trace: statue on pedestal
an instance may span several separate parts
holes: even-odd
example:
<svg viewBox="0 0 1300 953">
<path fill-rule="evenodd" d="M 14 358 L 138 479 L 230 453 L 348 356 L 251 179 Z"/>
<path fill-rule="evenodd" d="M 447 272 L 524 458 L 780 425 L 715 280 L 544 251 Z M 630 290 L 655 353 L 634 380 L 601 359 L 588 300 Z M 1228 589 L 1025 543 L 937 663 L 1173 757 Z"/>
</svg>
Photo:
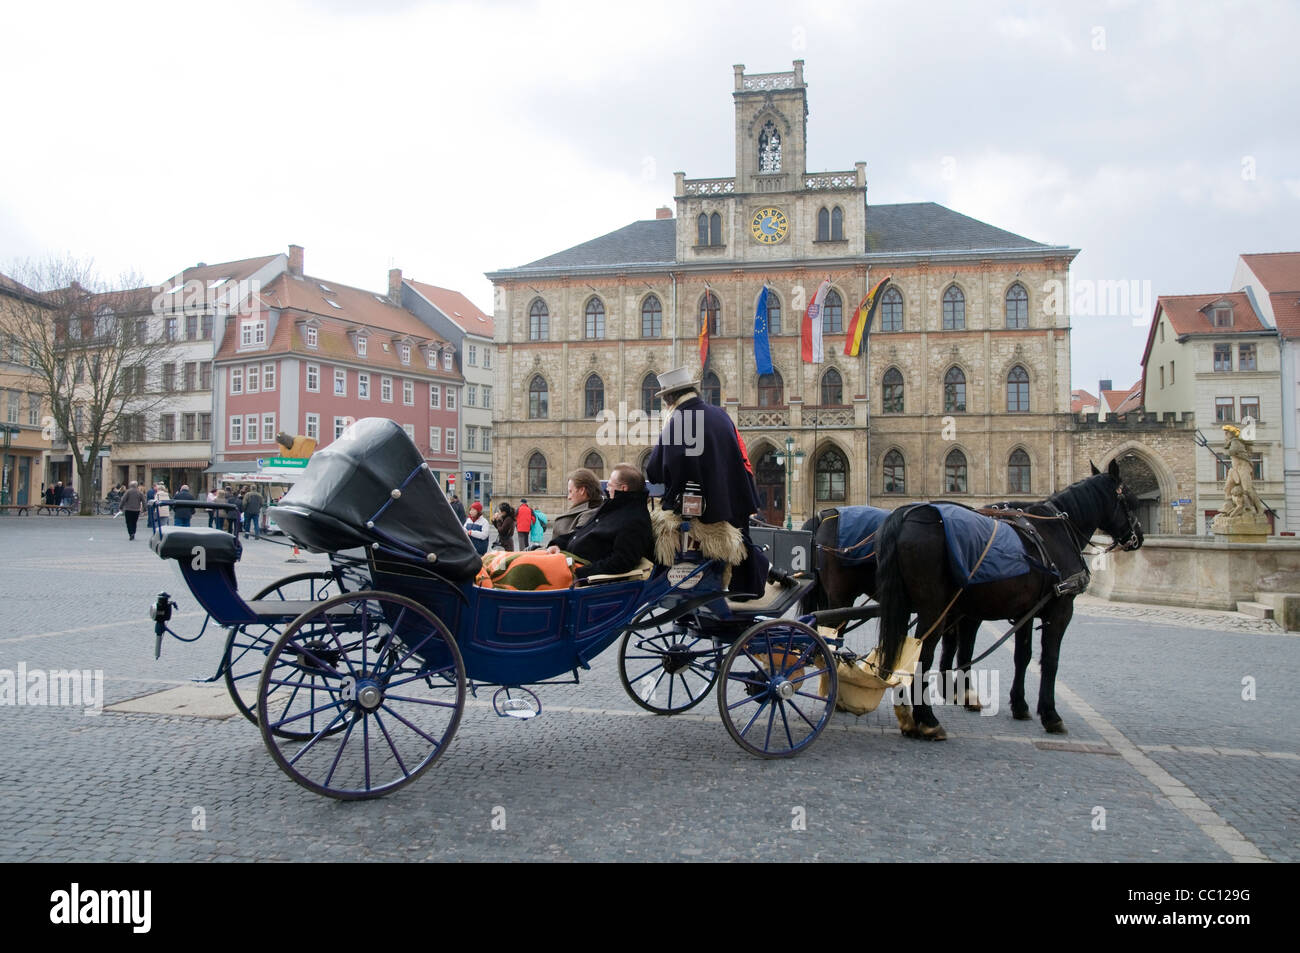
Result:
<svg viewBox="0 0 1300 953">
<path fill-rule="evenodd" d="M 1230 462 L 1225 479 L 1223 508 L 1211 523 L 1215 534 L 1234 536 L 1268 536 L 1271 528 L 1265 515 L 1266 510 L 1253 485 L 1253 463 L 1251 459 L 1252 442 L 1242 438 L 1240 429 L 1232 424 L 1224 424 L 1225 446 Z"/>
</svg>

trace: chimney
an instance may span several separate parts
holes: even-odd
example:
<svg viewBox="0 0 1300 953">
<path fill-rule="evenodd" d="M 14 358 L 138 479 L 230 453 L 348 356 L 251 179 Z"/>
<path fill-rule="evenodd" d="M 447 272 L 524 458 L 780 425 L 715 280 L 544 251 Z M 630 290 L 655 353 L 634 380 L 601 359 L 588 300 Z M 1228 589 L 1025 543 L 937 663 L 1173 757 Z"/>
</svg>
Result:
<svg viewBox="0 0 1300 953">
<path fill-rule="evenodd" d="M 673 210 L 668 207 L 664 206 L 658 208 L 656 211 L 656 220 L 673 219 Z"/>
<path fill-rule="evenodd" d="M 1109 379 L 1104 379 L 1099 381 L 1099 391 L 1104 391 L 1113 390 L 1113 380 Z"/>
<path fill-rule="evenodd" d="M 304 250 L 302 246 L 291 244 L 289 248 L 288 272 L 293 276 L 302 277 L 304 272 Z"/>
<path fill-rule="evenodd" d="M 401 303 L 401 296 L 402 274 L 401 269 L 394 268 L 389 270 L 388 277 L 388 296 L 394 303 L 400 307 Z"/>
</svg>

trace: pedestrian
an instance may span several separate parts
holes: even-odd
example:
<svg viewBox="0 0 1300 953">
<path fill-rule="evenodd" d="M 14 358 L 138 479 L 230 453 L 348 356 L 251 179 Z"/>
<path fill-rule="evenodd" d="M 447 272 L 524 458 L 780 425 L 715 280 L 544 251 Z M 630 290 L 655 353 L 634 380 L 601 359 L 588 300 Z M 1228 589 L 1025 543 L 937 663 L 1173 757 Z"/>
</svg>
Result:
<svg viewBox="0 0 1300 953">
<path fill-rule="evenodd" d="M 160 483 L 157 490 L 154 500 L 156 508 L 155 531 L 160 532 L 162 527 L 168 524 L 170 516 L 170 510 L 167 504 L 170 498 L 166 486 Z"/>
<path fill-rule="evenodd" d="M 226 512 L 226 531 L 233 535 L 238 536 L 242 518 L 242 498 L 233 488 L 228 491 L 227 502 L 233 506 L 234 510 Z"/>
<path fill-rule="evenodd" d="M 529 548 L 532 549 L 540 548 L 544 540 L 544 534 L 548 523 L 548 519 L 543 512 L 538 509 L 533 509 L 533 522 L 529 534 Z"/>
<path fill-rule="evenodd" d="M 505 551 L 514 551 L 515 512 L 513 507 L 505 500 L 499 505 L 498 513 L 492 522 L 498 533 L 498 545 Z"/>
<path fill-rule="evenodd" d="M 208 509 L 208 527 L 213 529 L 218 518 L 217 511 L 213 509 Z M 215 488 L 210 488 L 206 495 L 206 503 L 217 503 L 217 493 Z"/>
<path fill-rule="evenodd" d="M 515 519 L 520 551 L 526 550 L 530 546 L 529 537 L 534 521 L 533 512 L 526 499 L 521 498 L 521 502 L 516 511 Z"/>
<path fill-rule="evenodd" d="M 194 508 L 183 505 L 181 501 L 192 501 L 196 499 L 187 484 L 182 484 L 173 500 L 174 506 L 174 524 L 178 527 L 190 527 Z"/>
<path fill-rule="evenodd" d="M 482 504 L 475 500 L 470 506 L 467 518 L 463 523 L 468 536 L 476 551 L 481 555 L 487 552 L 490 538 L 488 521 L 482 514 Z"/>
<path fill-rule="evenodd" d="M 254 537 L 260 540 L 260 516 L 263 505 L 263 499 L 254 486 L 247 491 L 243 500 L 244 539 L 249 539 L 250 528 Z"/>
<path fill-rule="evenodd" d="M 131 481 L 122 499 L 122 511 L 130 540 L 134 540 L 140 513 L 146 503 L 144 494 L 140 492 L 136 481 Z"/>
<path fill-rule="evenodd" d="M 463 524 L 466 519 L 466 512 L 458 496 L 454 492 L 449 502 L 454 513 Z"/>
<path fill-rule="evenodd" d="M 156 497 L 157 489 L 157 484 L 152 484 L 145 493 L 146 507 L 146 518 L 148 530 L 152 533 L 156 527 L 156 508 L 151 505 Z"/>
</svg>

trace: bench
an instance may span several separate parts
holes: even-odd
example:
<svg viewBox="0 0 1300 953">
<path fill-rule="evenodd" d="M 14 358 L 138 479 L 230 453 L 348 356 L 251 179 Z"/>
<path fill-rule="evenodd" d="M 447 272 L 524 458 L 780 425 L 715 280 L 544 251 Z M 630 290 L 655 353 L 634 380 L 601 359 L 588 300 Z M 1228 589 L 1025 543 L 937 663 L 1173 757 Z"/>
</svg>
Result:
<svg viewBox="0 0 1300 953">
<path fill-rule="evenodd" d="M 15 516 L 30 516 L 30 507 L 26 504 L 0 504 L 0 511 L 12 511 Z"/>
<path fill-rule="evenodd" d="M 65 515 L 70 516 L 72 513 L 72 508 L 61 504 L 49 505 L 51 504 L 39 504 L 36 509 L 37 515 Z"/>
</svg>

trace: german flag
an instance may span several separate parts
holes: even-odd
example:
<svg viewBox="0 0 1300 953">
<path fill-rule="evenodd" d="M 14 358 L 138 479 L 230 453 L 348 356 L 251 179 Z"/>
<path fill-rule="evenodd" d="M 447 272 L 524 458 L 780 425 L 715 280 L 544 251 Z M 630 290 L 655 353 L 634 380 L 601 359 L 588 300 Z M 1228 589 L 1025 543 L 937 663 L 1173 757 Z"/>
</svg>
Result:
<svg viewBox="0 0 1300 953">
<path fill-rule="evenodd" d="M 892 279 L 892 275 L 888 275 L 874 286 L 862 300 L 847 331 L 844 353 L 848 356 L 859 356 L 863 341 L 867 338 L 884 286 Z"/>
</svg>

